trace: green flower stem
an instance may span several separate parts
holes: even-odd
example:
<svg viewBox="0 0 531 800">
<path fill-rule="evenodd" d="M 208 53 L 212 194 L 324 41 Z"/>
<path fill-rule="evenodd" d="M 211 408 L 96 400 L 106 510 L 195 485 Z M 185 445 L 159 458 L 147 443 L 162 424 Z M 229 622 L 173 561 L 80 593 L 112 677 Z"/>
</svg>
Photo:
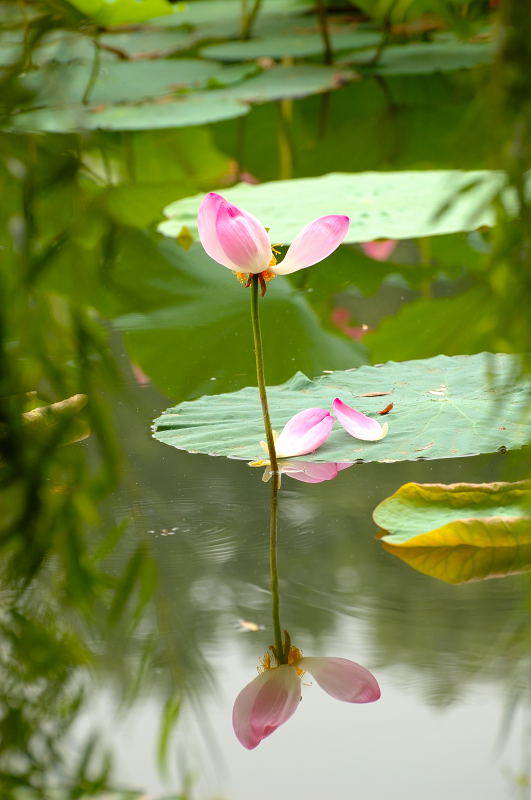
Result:
<svg viewBox="0 0 531 800">
<path fill-rule="evenodd" d="M 267 444 L 268 448 L 272 474 L 278 476 L 278 465 L 275 446 L 269 413 L 265 379 L 264 374 L 263 355 L 258 304 L 258 300 L 259 278 L 258 274 L 253 274 L 251 285 L 251 309 L 257 380 L 261 404 Z"/>
<path fill-rule="evenodd" d="M 258 274 L 253 274 L 251 282 L 251 310 L 257 380 L 261 403 L 264 425 L 269 453 L 272 476 L 272 486 L 270 524 L 270 564 L 272 607 L 272 616 L 276 654 L 279 663 L 286 663 L 281 630 L 279 608 L 279 586 L 277 562 L 278 503 L 278 494 L 280 486 L 280 477 L 273 434 L 270 421 L 264 372 L 262 341 L 258 306 L 259 278 Z"/>
<path fill-rule="evenodd" d="M 280 620 L 280 612 L 279 585 L 277 561 L 277 540 L 278 518 L 278 494 L 280 486 L 280 474 L 273 471 L 272 478 L 271 513 L 270 518 L 270 565 L 271 585 L 272 607 L 272 618 L 277 659 L 280 664 L 286 663 L 286 657 L 282 640 L 282 636 Z"/>
<path fill-rule="evenodd" d="M 262 0 L 255 0 L 252 8 L 250 12 L 247 12 L 247 0 L 242 0 L 241 9 L 240 40 L 248 40 L 251 35 L 253 24 L 261 6 Z"/>
</svg>

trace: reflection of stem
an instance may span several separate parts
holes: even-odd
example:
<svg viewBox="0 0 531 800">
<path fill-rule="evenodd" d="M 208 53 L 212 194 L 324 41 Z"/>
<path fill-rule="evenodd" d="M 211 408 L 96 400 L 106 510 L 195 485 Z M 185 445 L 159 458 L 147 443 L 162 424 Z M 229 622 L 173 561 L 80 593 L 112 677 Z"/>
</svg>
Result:
<svg viewBox="0 0 531 800">
<path fill-rule="evenodd" d="M 264 372 L 262 344 L 258 306 L 258 298 L 259 274 L 253 274 L 251 285 L 251 309 L 256 369 L 257 379 L 267 443 L 269 452 L 269 456 L 273 478 L 278 475 L 278 466 L 275 445 L 270 421 Z"/>
<path fill-rule="evenodd" d="M 323 42 L 324 54 L 323 52 L 324 63 L 329 65 L 333 63 L 333 50 L 328 25 L 327 11 L 324 0 L 316 0 L 316 7 L 320 32 Z"/>
<path fill-rule="evenodd" d="M 97 34 L 94 39 L 94 56 L 88 81 L 82 99 L 83 104 L 88 104 L 95 84 L 99 75 L 101 58 L 99 39 Z"/>
<path fill-rule="evenodd" d="M 241 16 L 240 37 L 243 41 L 249 39 L 254 22 L 260 8 L 262 0 L 255 0 L 254 4 L 250 12 L 247 14 L 247 5 L 246 0 L 242 0 Z"/>
<path fill-rule="evenodd" d="M 280 620 L 279 605 L 279 586 L 277 562 L 277 533 L 278 511 L 278 493 L 280 485 L 280 476 L 278 472 L 274 472 L 272 476 L 271 512 L 270 521 L 270 563 L 271 585 L 272 607 L 272 618 L 277 659 L 278 663 L 286 663 L 286 654 L 283 646 Z"/>
</svg>

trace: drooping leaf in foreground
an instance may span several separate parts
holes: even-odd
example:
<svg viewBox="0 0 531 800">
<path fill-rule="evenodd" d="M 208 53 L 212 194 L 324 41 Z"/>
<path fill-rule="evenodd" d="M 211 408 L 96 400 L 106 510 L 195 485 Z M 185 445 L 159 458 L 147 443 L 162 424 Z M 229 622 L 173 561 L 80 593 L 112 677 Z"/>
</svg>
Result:
<svg viewBox="0 0 531 800">
<path fill-rule="evenodd" d="M 381 539 L 384 549 L 401 559 L 418 571 L 452 584 L 502 576 L 531 570 L 531 481 L 523 481 L 515 483 L 468 484 L 405 484 L 394 494 L 380 503 L 373 513 L 374 521 L 384 530 Z"/>
<path fill-rule="evenodd" d="M 449 357 L 440 355 L 430 359 L 363 367 L 351 370 L 334 372 L 311 380 L 299 372 L 285 384 L 268 388 L 273 428 L 280 430 L 295 413 L 310 407 L 330 408 L 335 396 L 363 413 L 377 418 L 384 405 L 393 402 L 393 410 L 386 417 L 390 430 L 386 438 L 377 442 L 356 441 L 337 424 L 324 445 L 311 455 L 303 456 L 306 461 L 329 462 L 370 461 L 388 462 L 424 458 L 431 459 L 472 455 L 521 447 L 530 440 L 531 430 L 529 415 L 529 383 L 519 376 L 519 360 L 516 356 L 483 353 L 478 355 Z M 183 450 L 252 460 L 262 457 L 258 441 L 264 437 L 258 393 L 255 387 L 247 387 L 238 392 L 205 397 L 170 408 L 154 422 L 154 438 Z"/>
<path fill-rule="evenodd" d="M 349 173 L 332 173 L 324 176 L 271 182 L 255 186 L 240 184 L 222 192 L 228 201 L 253 213 L 269 228 L 272 242 L 283 244 L 291 242 L 308 220 L 326 214 L 347 214 L 352 220 L 346 242 L 364 242 L 379 238 L 404 239 L 473 230 L 483 225 L 492 226 L 495 214 L 489 204 L 493 195 L 503 187 L 505 178 L 503 173 L 491 171 L 425 170 L 419 171 Z M 195 235 L 197 212 L 202 195 L 177 200 L 163 211 L 169 219 L 158 226 L 160 232 L 171 237 L 178 235 L 184 225 Z"/>
</svg>

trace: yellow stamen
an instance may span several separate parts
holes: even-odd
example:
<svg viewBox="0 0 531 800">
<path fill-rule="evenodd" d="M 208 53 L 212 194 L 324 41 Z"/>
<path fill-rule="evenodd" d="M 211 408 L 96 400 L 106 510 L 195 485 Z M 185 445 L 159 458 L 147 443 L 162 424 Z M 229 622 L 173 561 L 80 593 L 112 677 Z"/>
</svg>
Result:
<svg viewBox="0 0 531 800">
<path fill-rule="evenodd" d="M 260 662 L 257 668 L 259 674 L 263 674 L 266 671 L 272 668 L 270 652 L 266 652 Z"/>
<path fill-rule="evenodd" d="M 301 650 L 295 646 L 291 645 L 288 655 L 288 665 L 294 666 L 295 669 L 300 678 L 303 676 L 305 671 L 299 667 L 295 666 L 296 662 L 300 660 L 303 655 Z"/>
<path fill-rule="evenodd" d="M 245 285 L 249 284 L 250 273 L 239 272 L 235 271 L 234 274 L 240 282 Z M 268 282 L 277 276 L 270 270 L 264 270 L 259 274 L 264 282 Z M 267 266 L 272 266 L 276 265 L 277 261 L 274 254 L 280 252 L 273 247 L 273 252 L 270 260 Z"/>
<path fill-rule="evenodd" d="M 300 678 L 304 674 L 304 670 L 296 666 L 296 662 L 302 658 L 302 651 L 298 648 L 292 645 L 291 644 L 288 656 L 288 665 L 293 666 Z M 257 668 L 258 674 L 262 674 L 268 670 L 276 668 L 277 664 L 272 664 L 271 656 L 268 650 L 263 656 Z"/>
</svg>

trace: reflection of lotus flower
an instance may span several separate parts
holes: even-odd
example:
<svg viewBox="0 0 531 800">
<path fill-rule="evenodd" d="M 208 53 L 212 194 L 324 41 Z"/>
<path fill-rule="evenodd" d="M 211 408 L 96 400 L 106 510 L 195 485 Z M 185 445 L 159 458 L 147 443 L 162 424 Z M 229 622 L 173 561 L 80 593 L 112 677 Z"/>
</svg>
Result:
<svg viewBox="0 0 531 800">
<path fill-rule="evenodd" d="M 353 462 L 320 462 L 286 461 L 279 464 L 280 473 L 302 482 L 311 483 L 318 483 L 334 479 L 340 471 L 352 466 Z M 268 462 L 262 461 L 257 462 L 252 462 L 251 466 L 265 466 L 263 481 L 268 481 L 272 474 Z"/>
<path fill-rule="evenodd" d="M 321 217 L 308 224 L 297 236 L 290 246 L 283 260 L 277 265 L 266 229 L 257 218 L 233 205 L 216 193 L 208 193 L 202 202 L 198 214 L 198 229 L 202 245 L 209 256 L 219 263 L 235 272 L 246 275 L 264 273 L 265 279 L 279 275 L 285 275 L 310 266 L 322 260 L 332 253 L 344 239 L 349 225 L 349 217 L 341 215 L 330 215 Z"/>
<path fill-rule="evenodd" d="M 362 249 L 366 255 L 374 260 L 385 262 L 394 251 L 398 243 L 396 240 L 388 239 L 390 240 L 383 240 L 367 242 L 361 244 Z"/>
<path fill-rule="evenodd" d="M 337 419 L 342 426 L 349 434 L 355 438 L 367 441 L 377 441 L 382 439 L 387 435 L 389 427 L 387 423 L 381 425 L 378 421 L 367 416 L 344 403 L 337 397 L 333 402 L 333 411 Z"/>
<path fill-rule="evenodd" d="M 280 434 L 273 433 L 277 458 L 288 458 L 307 454 L 316 450 L 327 438 L 330 433 L 334 423 L 334 419 L 328 410 L 320 408 L 310 408 L 296 414 L 287 422 Z M 259 442 L 264 450 L 268 452 L 267 442 Z"/>
<path fill-rule="evenodd" d="M 248 749 L 253 749 L 294 714 L 301 698 L 301 678 L 305 671 L 310 672 L 321 687 L 334 698 L 353 703 L 364 703 L 376 701 L 380 696 L 380 691 L 377 681 L 369 671 L 360 665 L 344 658 L 310 657 L 302 657 L 298 648 L 292 647 L 288 659 L 289 663 L 274 667 L 269 666 L 269 656 L 264 659 L 262 672 L 241 691 L 236 699 L 233 710 L 233 727 L 236 735 L 242 745 Z"/>
</svg>

